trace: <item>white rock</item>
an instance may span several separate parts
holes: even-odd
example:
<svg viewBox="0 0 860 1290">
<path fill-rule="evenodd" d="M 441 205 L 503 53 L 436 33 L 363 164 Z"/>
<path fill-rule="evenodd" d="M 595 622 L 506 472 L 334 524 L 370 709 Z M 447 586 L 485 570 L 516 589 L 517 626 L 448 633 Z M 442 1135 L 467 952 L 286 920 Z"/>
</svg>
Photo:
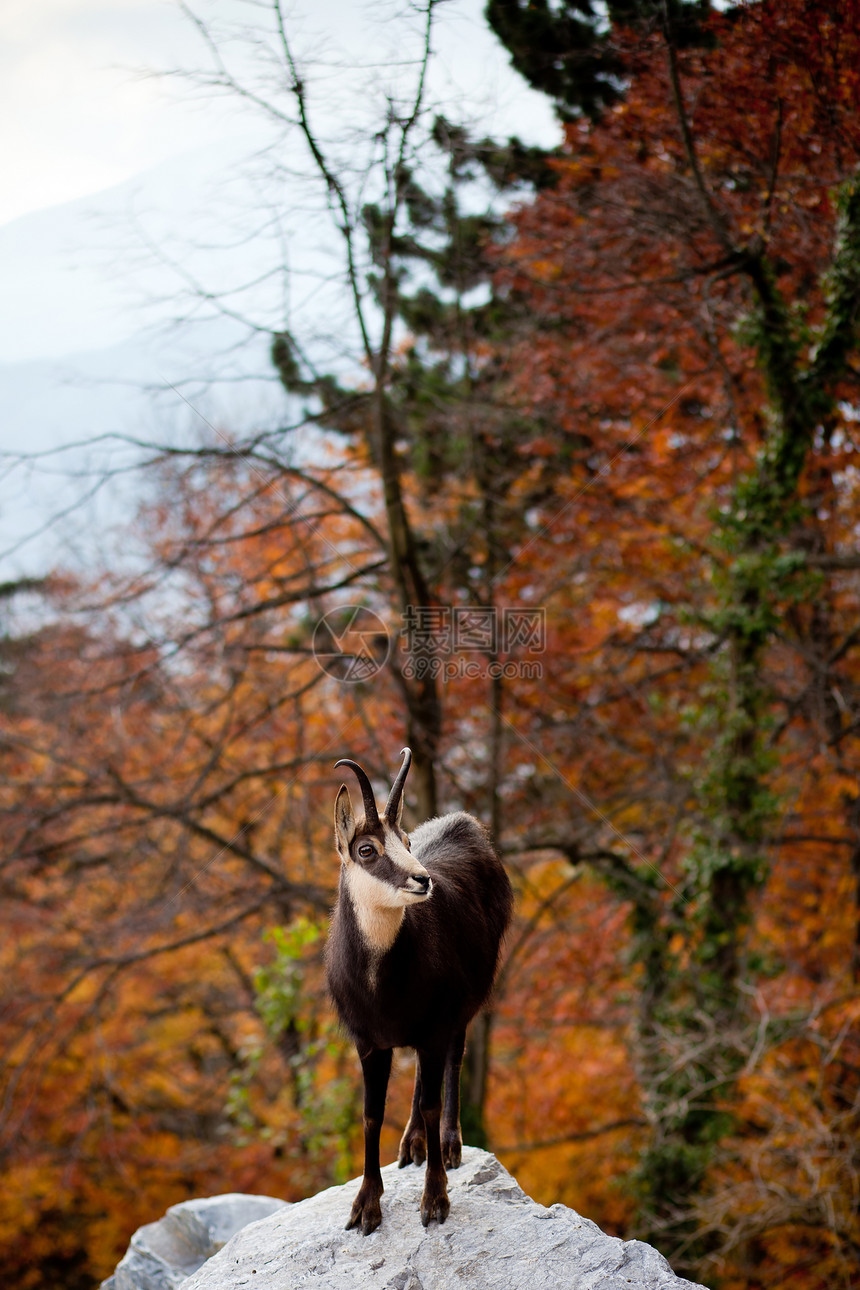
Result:
<svg viewBox="0 0 860 1290">
<path fill-rule="evenodd" d="M 220 1250 L 230 1238 L 242 1228 L 288 1206 L 284 1201 L 269 1197 L 234 1193 L 182 1202 L 170 1208 L 161 1220 L 142 1227 L 134 1233 L 127 1252 L 112 1276 L 102 1283 L 102 1290 L 174 1290 L 204 1263 Z"/>
<path fill-rule="evenodd" d="M 548 1209 L 530 1200 L 494 1156 L 474 1148 L 464 1148 L 462 1166 L 447 1175 L 452 1210 L 445 1224 L 422 1228 L 418 1211 L 424 1176 L 424 1167 L 384 1168 L 383 1225 L 369 1236 L 344 1229 L 359 1180 L 331 1188 L 242 1229 L 222 1250 L 182 1283 L 182 1290 L 298 1290 L 306 1286 L 332 1290 L 522 1290 L 703 1290 L 675 1275 L 662 1255 L 645 1243 L 608 1237 L 592 1222 L 559 1203 Z"/>
</svg>

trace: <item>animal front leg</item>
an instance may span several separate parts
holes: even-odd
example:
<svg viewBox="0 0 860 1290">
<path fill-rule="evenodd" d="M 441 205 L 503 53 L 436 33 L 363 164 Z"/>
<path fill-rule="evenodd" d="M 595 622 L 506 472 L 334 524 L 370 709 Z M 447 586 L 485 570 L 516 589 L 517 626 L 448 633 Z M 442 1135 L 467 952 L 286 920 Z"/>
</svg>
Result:
<svg viewBox="0 0 860 1290">
<path fill-rule="evenodd" d="M 380 1225 L 382 1217 L 380 1199 L 384 1189 L 380 1171 L 379 1144 L 392 1058 L 391 1049 L 372 1051 L 361 1059 L 364 1082 L 364 1135 L 365 1145 L 364 1174 L 361 1186 L 352 1207 L 347 1229 L 360 1226 L 363 1234 L 368 1235 Z"/>
<path fill-rule="evenodd" d="M 447 1178 L 442 1157 L 440 1134 L 442 1082 L 444 1067 L 444 1053 L 437 1050 L 418 1050 L 418 1067 L 420 1078 L 420 1110 L 425 1126 L 427 1149 L 427 1164 L 424 1189 L 421 1204 L 421 1220 L 425 1228 L 434 1217 L 441 1224 L 447 1218 L 450 1208 L 447 1190 Z"/>
<path fill-rule="evenodd" d="M 465 1031 L 458 1031 L 452 1038 L 446 1058 L 444 1081 L 444 1104 L 441 1129 L 441 1140 L 443 1163 L 447 1168 L 457 1168 L 461 1165 L 463 1141 L 460 1120 L 460 1082 L 465 1043 Z"/>
<path fill-rule="evenodd" d="M 398 1163 L 401 1168 L 411 1163 L 418 1165 L 423 1164 L 427 1156 L 425 1127 L 420 1108 L 420 1092 L 421 1088 L 419 1063 L 416 1056 L 416 1069 L 412 1105 L 409 1120 L 399 1144 Z"/>
</svg>

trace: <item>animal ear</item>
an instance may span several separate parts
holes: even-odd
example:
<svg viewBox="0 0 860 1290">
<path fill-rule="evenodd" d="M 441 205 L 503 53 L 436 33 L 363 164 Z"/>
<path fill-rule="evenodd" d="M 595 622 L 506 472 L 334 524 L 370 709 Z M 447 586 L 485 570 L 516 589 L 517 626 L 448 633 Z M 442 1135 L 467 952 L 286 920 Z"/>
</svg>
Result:
<svg viewBox="0 0 860 1290">
<path fill-rule="evenodd" d="M 356 824 L 347 785 L 342 785 L 338 793 L 335 804 L 334 816 L 336 847 L 343 858 L 348 857 L 350 844 L 355 836 Z"/>
</svg>

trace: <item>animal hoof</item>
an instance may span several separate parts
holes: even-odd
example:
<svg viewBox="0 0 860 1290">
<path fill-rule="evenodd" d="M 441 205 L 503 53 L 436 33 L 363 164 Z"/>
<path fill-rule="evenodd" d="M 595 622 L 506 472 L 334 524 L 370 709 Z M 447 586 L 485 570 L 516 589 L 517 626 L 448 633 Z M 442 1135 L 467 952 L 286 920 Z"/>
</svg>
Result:
<svg viewBox="0 0 860 1290">
<path fill-rule="evenodd" d="M 420 1135 L 404 1135 L 400 1144 L 398 1158 L 398 1164 L 401 1169 L 411 1163 L 422 1165 L 426 1159 L 426 1139 Z"/>
<path fill-rule="evenodd" d="M 456 1168 L 460 1167 L 462 1160 L 462 1138 L 459 1134 L 453 1135 L 447 1136 L 443 1136 L 442 1148 L 443 1158 L 443 1162 L 446 1168 Z"/>
<path fill-rule="evenodd" d="M 425 1188 L 421 1206 L 421 1223 L 426 1228 L 434 1217 L 441 1225 L 446 1219 L 450 1211 L 450 1203 L 446 1190 L 430 1195 Z"/>
<path fill-rule="evenodd" d="M 360 1226 L 362 1234 L 367 1236 L 380 1226 L 382 1219 L 381 1208 L 378 1194 L 366 1193 L 361 1189 L 352 1205 L 349 1221 L 346 1225 L 346 1231 Z"/>
</svg>

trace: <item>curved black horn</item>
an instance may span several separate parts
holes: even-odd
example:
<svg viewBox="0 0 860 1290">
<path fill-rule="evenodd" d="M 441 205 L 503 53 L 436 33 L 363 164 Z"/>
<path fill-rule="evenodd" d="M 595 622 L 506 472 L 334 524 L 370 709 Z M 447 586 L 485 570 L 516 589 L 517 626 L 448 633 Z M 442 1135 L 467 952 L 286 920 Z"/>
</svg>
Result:
<svg viewBox="0 0 860 1290">
<path fill-rule="evenodd" d="M 396 818 L 403 789 L 411 764 L 412 756 L 411 750 L 407 747 L 401 750 L 403 761 L 390 793 L 383 815 L 392 822 Z"/>
<path fill-rule="evenodd" d="M 379 820 L 373 790 L 366 772 L 358 763 L 350 759 L 341 759 L 335 763 L 335 769 L 341 766 L 347 766 L 353 771 L 358 781 L 362 795 L 367 825 L 375 826 L 379 824 Z"/>
</svg>

